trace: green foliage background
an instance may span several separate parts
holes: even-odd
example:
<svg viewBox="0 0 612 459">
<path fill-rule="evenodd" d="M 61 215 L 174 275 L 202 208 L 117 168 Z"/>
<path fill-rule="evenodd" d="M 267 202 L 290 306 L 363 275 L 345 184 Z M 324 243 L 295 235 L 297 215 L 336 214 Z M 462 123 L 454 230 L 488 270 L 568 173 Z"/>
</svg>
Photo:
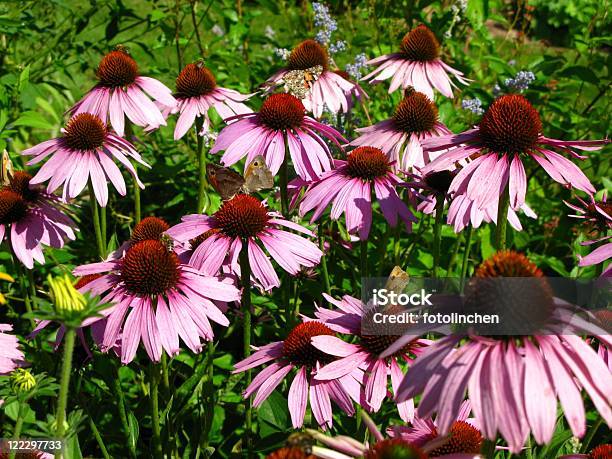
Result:
<svg viewBox="0 0 612 459">
<path fill-rule="evenodd" d="M 143 73 L 171 86 L 183 65 L 203 57 L 222 86 L 250 93 L 284 63 L 273 53 L 275 48 L 292 48 L 298 41 L 314 36 L 312 9 L 308 1 L 188 1 L 102 0 L 78 1 L 0 1 L 0 149 L 7 148 L 16 165 L 25 167 L 19 151 L 56 135 L 66 120 L 65 111 L 95 83 L 95 71 L 100 57 L 117 44 L 127 45 Z M 473 82 L 453 99 L 438 98 L 441 119 L 454 133 L 467 128 L 479 118 L 461 107 L 461 99 L 479 97 L 486 108 L 494 98 L 492 89 L 521 70 L 533 71 L 537 79 L 525 93 L 541 114 L 545 136 L 563 139 L 595 139 L 610 136 L 610 19 L 607 1 L 529 0 L 469 0 L 466 12 L 456 19 L 450 1 L 329 1 L 328 5 L 339 26 L 331 41 L 346 40 L 348 49 L 334 57 L 341 69 L 362 52 L 370 58 L 394 51 L 407 30 L 421 22 L 429 25 L 442 41 L 443 59 L 464 72 Z M 233 364 L 240 355 L 237 324 L 219 332 L 220 342 L 214 355 L 193 356 L 185 352 L 172 361 L 174 391 L 164 394 L 164 442 L 176 443 L 176 450 L 188 458 L 214 450 L 217 457 L 229 457 L 237 447 L 242 433 L 241 377 L 229 375 Z M 70 403 L 80 431 L 71 444 L 71 455 L 100 455 L 90 424 L 103 432 L 111 457 L 124 457 L 125 447 L 114 407 L 106 404 L 118 383 L 127 398 L 132 440 L 143 454 L 149 449 L 150 429 L 147 404 L 146 358 L 120 370 L 110 357 L 98 354 L 79 369 Z M 509 245 L 527 253 L 549 275 L 593 277 L 596 268 L 576 269 L 576 254 L 589 252 L 578 244 L 584 239 L 561 200 L 572 200 L 572 193 L 551 181 L 543 171 L 530 163 L 528 202 L 540 217 L 536 221 L 521 217 L 526 231 L 512 233 Z M 196 208 L 197 170 L 194 133 L 173 143 L 174 119 L 150 136 L 138 131 L 139 149 L 153 169 L 140 172 L 147 189 L 143 191 L 143 215 L 160 215 L 172 224 Z M 373 229 L 373 268 L 382 275 L 399 262 L 411 275 L 426 275 L 431 268 L 431 222 L 425 217 L 411 237 L 392 238 L 381 218 Z M 47 250 L 48 265 L 35 271 L 35 283 L 42 286 L 48 272 L 58 273 L 97 258 L 87 199 L 78 199 L 75 213 L 81 228 L 78 240 L 63 250 Z M 282 444 L 291 425 L 281 390 L 275 391 L 258 412 L 258 450 L 263 453 Z M 284 338 L 280 297 L 257 297 L 255 344 Z M 359 263 L 353 252 L 339 248 L 331 260 L 334 293 L 358 295 L 355 266 Z M 132 225 L 132 202 L 113 195 L 109 209 L 111 248 L 127 238 Z M 610 189 L 610 147 L 590 155 L 581 165 L 598 190 Z M 385 83 L 376 87 L 363 84 L 370 97 L 368 111 L 374 123 L 390 116 L 401 95 L 387 95 Z M 57 375 L 59 361 L 47 342 L 29 344 L 28 355 L 36 372 Z M 49 427 L 50 399 L 44 394 L 31 401 L 26 434 L 44 433 Z M 294 292 L 303 312 L 310 313 L 314 301 L 320 301 L 322 285 L 316 278 L 298 281 Z M 443 230 L 443 266 L 450 276 L 458 271 L 457 254 L 462 242 L 447 226 Z M 484 225 L 477 233 L 470 268 L 492 253 L 491 228 Z M 569 431 L 560 426 L 553 445 L 533 451 L 534 457 L 548 458 L 568 449 Z M 9 404 L 1 411 L 2 431 L 10 432 L 16 412 Z M 394 407 L 387 408 L 375 420 L 386 425 L 398 419 Z M 204 358 L 214 358 L 214 373 L 211 379 L 200 373 Z M 354 419 L 337 421 L 338 431 L 351 434 L 355 431 Z M 15 273 L 5 244 L 0 255 L 5 271 Z M 26 336 L 29 323 L 21 321 L 19 332 Z M 9 307 L 9 320 L 14 321 L 17 314 Z M 453 22 L 451 39 L 443 37 Z M 8 294 L 18 295 L 18 281 Z M 366 123 L 363 111 L 355 119 Z M 255 109 L 261 101 L 255 97 L 252 105 Z"/>
</svg>

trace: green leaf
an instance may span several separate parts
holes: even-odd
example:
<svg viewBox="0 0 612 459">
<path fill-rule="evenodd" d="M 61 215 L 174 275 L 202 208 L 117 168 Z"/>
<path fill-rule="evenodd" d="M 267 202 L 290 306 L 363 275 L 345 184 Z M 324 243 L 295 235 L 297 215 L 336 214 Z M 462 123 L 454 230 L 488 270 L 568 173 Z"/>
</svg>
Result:
<svg viewBox="0 0 612 459">
<path fill-rule="evenodd" d="M 39 106 L 53 118 L 56 122 L 60 122 L 60 118 L 50 103 L 46 100 L 40 97 L 35 98 L 37 105 Z"/>
<path fill-rule="evenodd" d="M 27 111 L 22 113 L 20 117 L 13 124 L 16 126 L 21 126 L 51 130 L 54 128 L 54 124 L 49 123 L 45 117 L 39 113 L 34 111 Z"/>
<path fill-rule="evenodd" d="M 286 431 L 290 427 L 288 423 L 289 416 L 287 404 L 287 399 L 277 391 L 274 391 L 262 404 L 258 411 L 258 418 L 260 422 L 260 435 L 262 438 L 279 431 Z"/>
<path fill-rule="evenodd" d="M 28 64 L 21 72 L 19 78 L 18 89 L 20 93 L 29 81 L 30 70 L 30 66 Z"/>
<path fill-rule="evenodd" d="M 130 411 L 128 415 L 129 439 L 130 444 L 130 448 L 135 450 L 138 441 L 139 435 L 139 424 L 137 419 L 135 415 Z"/>
<path fill-rule="evenodd" d="M 577 65 L 575 66 L 571 66 L 564 69 L 559 73 L 560 76 L 570 78 L 575 77 L 579 80 L 588 82 L 598 86 L 600 80 L 593 71 L 593 70 L 589 68 L 584 66 Z"/>
</svg>

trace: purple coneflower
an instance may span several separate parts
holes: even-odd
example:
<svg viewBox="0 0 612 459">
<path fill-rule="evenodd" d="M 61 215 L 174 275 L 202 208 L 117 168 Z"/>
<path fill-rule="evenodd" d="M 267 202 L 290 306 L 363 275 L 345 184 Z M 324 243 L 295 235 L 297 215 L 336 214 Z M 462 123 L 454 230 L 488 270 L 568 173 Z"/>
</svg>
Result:
<svg viewBox="0 0 612 459">
<path fill-rule="evenodd" d="M 362 413 L 364 421 L 371 435 L 372 441 L 363 443 L 350 437 L 342 435 L 331 437 L 316 431 L 308 429 L 307 433 L 328 447 L 312 446 L 312 455 L 324 459 L 349 459 L 353 458 L 366 459 L 387 459 L 391 458 L 414 459 L 427 459 L 437 457 L 448 459 L 483 459 L 481 455 L 474 451 L 473 439 L 469 436 L 457 438 L 455 442 L 445 442 L 444 439 L 436 438 L 421 445 L 410 442 L 403 438 L 385 438 L 369 416 Z"/>
<path fill-rule="evenodd" d="M 178 102 L 174 107 L 165 107 L 162 111 L 166 117 L 170 113 L 180 113 L 174 132 L 174 141 L 182 138 L 192 125 L 198 116 L 203 117 L 203 125 L 199 136 L 210 129 L 210 121 L 208 114 L 209 108 L 214 108 L 221 118 L 225 119 L 234 116 L 253 112 L 243 102 L 252 96 L 252 94 L 244 95 L 235 90 L 219 87 L 214 76 L 210 70 L 199 63 L 192 63 L 185 66 L 176 80 L 176 92 L 174 96 Z"/>
<path fill-rule="evenodd" d="M 334 335 L 334 331 L 319 321 L 307 321 L 298 325 L 291 330 L 284 341 L 274 342 L 257 349 L 252 355 L 236 364 L 234 373 L 242 372 L 269 363 L 269 365 L 256 376 L 243 394 L 246 399 L 256 392 L 253 407 L 259 406 L 285 378 L 293 369 L 298 371 L 290 386 L 288 396 L 288 404 L 293 427 L 297 428 L 302 427 L 307 406 L 310 400 L 312 413 L 319 426 L 324 429 L 332 427 L 332 399 L 348 416 L 355 413 L 351 398 L 359 403 L 359 382 L 352 374 L 328 381 L 321 381 L 314 379 L 319 367 L 333 360 L 333 358 L 314 347 L 311 342 L 313 337 L 321 335 Z"/>
<path fill-rule="evenodd" d="M 453 227 L 456 233 L 462 232 L 464 228 L 470 225 L 474 228 L 478 228 L 483 222 L 488 223 L 492 222 L 497 224 L 498 210 L 499 202 L 494 200 L 489 202 L 488 206 L 483 209 L 479 208 L 472 199 L 465 194 L 454 194 L 448 212 L 447 219 L 447 223 Z M 507 219 L 511 226 L 517 231 L 522 231 L 522 225 L 515 210 L 509 207 L 507 211 Z M 534 219 L 538 218 L 536 213 L 525 202 L 520 206 L 520 210 L 527 216 Z"/>
<path fill-rule="evenodd" d="M 597 236 L 603 235 L 605 236 L 582 242 L 581 245 L 591 245 L 610 240 L 612 237 L 605 234 L 612 229 L 612 205 L 607 202 L 607 193 L 604 193 L 601 201 L 597 202 L 591 195 L 589 203 L 578 197 L 579 205 L 563 202 L 578 213 L 570 216 L 584 220 L 587 224 L 587 229 L 593 234 Z M 583 267 L 603 263 L 612 258 L 612 242 L 607 242 L 594 250 L 588 255 L 583 257 L 579 256 L 579 266 Z M 612 264 L 602 271 L 601 277 L 612 276 Z"/>
<path fill-rule="evenodd" d="M 5 332 L 9 332 L 13 329 L 12 325 L 0 323 L 0 375 L 5 375 L 10 373 L 17 368 L 21 366 L 25 358 L 23 353 L 19 348 L 19 342 L 17 337 Z"/>
<path fill-rule="evenodd" d="M 221 131 L 211 151 L 213 153 L 224 151 L 221 161 L 225 166 L 230 166 L 247 155 L 247 167 L 257 155 L 262 155 L 273 174 L 277 173 L 285 160 L 285 149 L 287 148 L 295 170 L 298 175 L 306 180 L 313 180 L 321 176 L 323 172 L 331 170 L 331 154 L 329 148 L 322 137 L 326 138 L 340 147 L 340 142 L 347 143 L 343 136 L 333 128 L 306 116 L 304 106 L 300 100 L 289 94 L 282 93 L 269 95 L 264 101 L 259 112 L 233 116 L 225 120 L 232 122 Z"/>
<path fill-rule="evenodd" d="M 596 408 L 608 425 L 612 425 L 612 375 L 605 363 L 578 333 L 592 334 L 609 345 L 611 341 L 605 331 L 580 321 L 566 303 L 554 297 L 550 286 L 540 270 L 524 256 L 515 252 L 499 252 L 480 266 L 466 292 L 465 312 L 494 310 L 502 315 L 501 322 L 528 317 L 534 331 L 530 336 L 480 335 L 473 330 L 467 333 L 454 333 L 435 342 L 413 362 L 398 390 L 396 400 L 403 401 L 422 394 L 418 409 L 419 416 L 426 417 L 437 411 L 438 428 L 442 435 L 447 434 L 458 415 L 466 390 L 477 422 L 485 438 L 495 440 L 498 431 L 507 442 L 512 453 L 519 453 L 531 432 L 539 445 L 550 442 L 556 425 L 558 397 L 573 435 L 582 438 L 586 429 L 585 411 L 581 394 L 582 388 L 587 392 Z M 533 278 L 529 288 L 500 291 L 494 278 Z M 407 336 L 397 340 L 383 355 L 394 352 L 412 337 Z"/>
<path fill-rule="evenodd" d="M 389 357 L 380 358 L 380 354 L 397 340 L 399 336 L 388 334 L 362 334 L 362 322 L 368 314 L 367 307 L 359 299 L 346 295 L 339 301 L 323 293 L 326 299 L 338 308 L 338 310 L 317 308 L 316 317 L 335 331 L 357 337 L 357 341 L 352 345 L 333 335 L 325 335 L 317 336 L 312 339 L 313 346 L 321 351 L 338 359 L 321 368 L 315 377 L 316 380 L 331 380 L 365 370 L 364 385 L 364 397 L 370 411 L 377 411 L 381 408 L 383 400 L 387 397 L 388 378 L 391 377 L 391 387 L 395 393 L 405 373 L 398 363 L 409 363 L 430 344 L 430 340 L 414 339 Z M 404 421 L 411 421 L 414 416 L 414 405 L 411 399 L 398 404 L 399 414 Z"/>
<path fill-rule="evenodd" d="M 4 240 L 5 236 L 9 239 L 14 253 L 21 262 L 29 269 L 33 269 L 34 259 L 43 265 L 45 261 L 42 249 L 43 245 L 59 248 L 63 248 L 65 240 L 75 240 L 74 230 L 76 226 L 75 222 L 65 214 L 64 204 L 55 196 L 47 193 L 32 184 L 32 176 L 22 171 L 16 171 L 10 181 L 9 185 L 0 188 L 0 242 Z"/>
<path fill-rule="evenodd" d="M 248 253 L 253 279 L 264 290 L 268 291 L 280 285 L 279 279 L 270 261 L 258 243 L 260 242 L 276 262 L 286 271 L 292 275 L 297 275 L 302 267 L 313 267 L 319 263 L 322 255 L 321 250 L 312 242 L 299 235 L 280 229 L 285 228 L 297 231 L 308 236 L 314 236 L 311 231 L 297 224 L 282 218 L 279 214 L 269 211 L 265 205 L 253 196 L 240 194 L 227 201 L 223 202 L 219 210 L 212 216 L 196 214 L 184 216 L 181 223 L 174 226 L 167 231 L 168 235 L 192 251 L 189 264 L 210 275 L 216 275 L 224 264 L 229 264 L 233 273 L 240 276 L 240 268 L 238 260 L 243 243 L 248 241 Z"/>
<path fill-rule="evenodd" d="M 456 87 L 449 76 L 449 74 L 463 84 L 468 84 L 468 80 L 463 77 L 463 73 L 449 66 L 440 59 L 440 44 L 431 30 L 426 25 L 419 25 L 405 35 L 401 43 L 400 52 L 381 56 L 366 62 L 371 65 L 380 64 L 374 71 L 362 78 L 362 80 L 368 80 L 372 83 L 378 83 L 392 77 L 389 89 L 390 93 L 401 87 L 405 89 L 410 85 L 433 100 L 434 88 L 447 97 L 453 97 L 452 86 Z"/>
<path fill-rule="evenodd" d="M 37 164 L 51 155 L 50 159 L 44 164 L 32 180 L 33 184 L 42 183 L 48 180 L 47 192 L 52 193 L 63 184 L 63 197 L 73 199 L 80 194 L 90 179 L 97 202 L 104 208 L 108 201 L 108 179 L 123 197 L 126 193 L 126 185 L 120 170 L 115 163 L 115 159 L 120 162 L 136 180 L 140 187 L 145 188 L 138 178 L 135 168 L 128 159 L 131 158 L 148 167 L 131 143 L 112 133 L 98 116 L 88 113 L 80 113 L 73 116 L 62 131 L 62 137 L 45 141 L 22 152 L 22 154 L 35 156 L 27 165 Z"/>
<path fill-rule="evenodd" d="M 390 426 L 387 430 L 388 435 L 395 438 L 401 438 L 417 446 L 421 447 L 435 440 L 441 443 L 435 450 L 429 453 L 429 457 L 438 457 L 443 454 L 462 453 L 469 453 L 476 454 L 480 452 L 483 444 L 484 439 L 480 431 L 475 424 L 474 420 L 469 417 L 471 407 L 468 401 L 462 403 L 457 417 L 451 426 L 449 435 L 443 436 L 438 432 L 437 424 L 435 420 L 429 417 L 423 419 L 417 415 L 410 423 L 410 426 Z"/>
<path fill-rule="evenodd" d="M 110 258 L 103 262 L 80 266 L 74 270 L 75 275 L 84 276 L 95 274 L 104 274 L 90 281 L 85 288 L 96 295 L 103 294 L 102 301 L 116 304 L 102 312 L 107 321 L 102 342 L 103 351 L 107 351 L 117 344 L 121 332 L 121 361 L 126 365 L 134 359 L 141 340 L 149 357 L 159 363 L 163 350 L 171 357 L 179 353 L 179 336 L 193 352 L 200 352 L 202 348 L 201 338 L 210 342 L 214 335 L 209 319 L 226 327 L 230 323 L 219 308 L 218 303 L 236 301 L 240 298 L 239 289 L 214 277 L 205 275 L 199 271 L 180 262 L 178 255 L 157 236 L 157 230 L 153 227 L 152 236 L 145 234 L 131 241 L 126 251 L 118 258 Z"/>
<path fill-rule="evenodd" d="M 359 147 L 348 154 L 347 160 L 334 160 L 335 169 L 323 174 L 321 178 L 307 188 L 300 206 L 300 215 L 304 215 L 311 210 L 315 209 L 311 222 L 317 220 L 328 206 L 332 202 L 331 219 L 337 221 L 344 212 L 346 219 L 346 228 L 349 233 L 357 234 L 361 240 L 367 240 L 372 222 L 372 192 L 374 192 L 385 218 L 392 227 L 398 226 L 398 216 L 405 224 L 408 230 L 411 231 L 412 222 L 417 222 L 416 218 L 398 195 L 396 187 L 403 182 L 392 172 L 392 164 L 387 157 L 380 149 L 372 147 Z"/>
<path fill-rule="evenodd" d="M 166 124 L 164 117 L 157 106 L 149 97 L 158 102 L 163 106 L 172 107 L 176 105 L 176 101 L 172 95 L 172 91 L 156 79 L 139 75 L 138 65 L 123 47 L 110 52 L 103 57 L 96 72 L 99 82 L 81 100 L 70 109 L 70 114 L 90 113 L 95 115 L 105 123 L 110 123 L 119 136 L 124 136 L 125 116 L 134 124 L 142 127 L 155 128 Z"/>
<path fill-rule="evenodd" d="M 566 186 L 571 186 L 590 194 L 594 193 L 595 189 L 581 170 L 573 163 L 552 149 L 556 148 L 577 158 L 584 159 L 570 149 L 597 150 L 607 143 L 607 140 L 584 141 L 563 141 L 548 138 L 542 135 L 542 124 L 538 113 L 525 97 L 515 94 L 502 96 L 494 101 L 485 114 L 477 127 L 460 134 L 444 136 L 423 140 L 424 151 L 433 152 L 450 149 L 423 168 L 423 174 L 452 168 L 456 162 L 469 157 L 473 159 L 454 177 L 449 191 L 465 195 L 481 210 L 489 208 L 493 200 L 498 202 L 505 193 L 509 193 L 509 206 L 514 210 L 518 210 L 524 204 L 527 187 L 527 179 L 523 162 L 526 157 L 530 157 L 542 167 L 552 179 Z"/>
<path fill-rule="evenodd" d="M 435 104 L 422 93 L 410 89 L 406 91 L 404 99 L 400 102 L 391 118 L 370 126 L 356 129 L 361 135 L 349 143 L 354 146 L 371 146 L 378 147 L 389 156 L 390 160 L 394 162 L 399 170 L 406 171 L 414 167 L 421 168 L 435 158 L 439 153 L 434 155 L 423 151 L 422 142 L 429 138 L 451 134 L 450 130 L 438 120 L 438 110 Z"/>
<path fill-rule="evenodd" d="M 287 67 L 279 70 L 266 81 L 269 83 L 280 84 L 287 73 L 294 70 L 306 70 L 318 66 L 322 67 L 322 72 L 313 83 L 302 102 L 307 111 L 312 112 L 315 118 L 320 118 L 326 109 L 332 114 L 347 113 L 352 109 L 352 94 L 357 95 L 359 100 L 365 93 L 356 83 L 352 82 L 340 71 L 334 71 L 329 68 L 329 57 L 326 49 L 316 41 L 308 39 L 302 42 L 293 49 L 288 58 Z"/>
</svg>

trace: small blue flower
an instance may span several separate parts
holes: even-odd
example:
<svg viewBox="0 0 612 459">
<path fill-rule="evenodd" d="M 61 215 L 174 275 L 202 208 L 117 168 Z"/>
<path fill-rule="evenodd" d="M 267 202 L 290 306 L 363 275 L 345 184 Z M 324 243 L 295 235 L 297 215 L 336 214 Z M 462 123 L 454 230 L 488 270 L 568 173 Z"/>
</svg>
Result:
<svg viewBox="0 0 612 459">
<path fill-rule="evenodd" d="M 462 100 L 462 108 L 465 110 L 471 111 L 473 113 L 477 115 L 481 115 L 484 113 L 484 109 L 482 107 L 482 103 L 480 99 L 476 98 L 472 99 L 466 99 Z"/>
<path fill-rule="evenodd" d="M 348 64 L 344 67 L 346 71 L 353 79 L 358 80 L 362 77 L 362 71 L 367 65 L 367 56 L 363 53 L 361 53 L 356 56 L 353 64 Z"/>
</svg>

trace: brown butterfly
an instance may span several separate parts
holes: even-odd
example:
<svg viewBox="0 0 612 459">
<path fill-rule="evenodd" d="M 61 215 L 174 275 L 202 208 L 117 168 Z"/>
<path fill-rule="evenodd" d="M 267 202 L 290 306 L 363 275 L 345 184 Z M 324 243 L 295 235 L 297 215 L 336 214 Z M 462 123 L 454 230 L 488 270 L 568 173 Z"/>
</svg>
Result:
<svg viewBox="0 0 612 459">
<path fill-rule="evenodd" d="M 14 171 L 12 162 L 8 153 L 6 149 L 2 152 L 2 161 L 0 173 L 0 185 L 6 186 L 9 185 L 11 180 L 14 175 Z"/>
<path fill-rule="evenodd" d="M 224 201 L 230 199 L 239 192 L 251 193 L 266 189 L 272 188 L 274 184 L 272 173 L 266 164 L 263 156 L 259 155 L 247 166 L 244 177 L 231 169 L 213 164 L 207 164 L 207 177 L 209 182 L 219 194 Z"/>
<path fill-rule="evenodd" d="M 300 99 L 304 99 L 323 71 L 323 66 L 318 65 L 304 70 L 290 70 L 284 75 L 282 81 L 284 84 L 285 91 Z"/>
</svg>

